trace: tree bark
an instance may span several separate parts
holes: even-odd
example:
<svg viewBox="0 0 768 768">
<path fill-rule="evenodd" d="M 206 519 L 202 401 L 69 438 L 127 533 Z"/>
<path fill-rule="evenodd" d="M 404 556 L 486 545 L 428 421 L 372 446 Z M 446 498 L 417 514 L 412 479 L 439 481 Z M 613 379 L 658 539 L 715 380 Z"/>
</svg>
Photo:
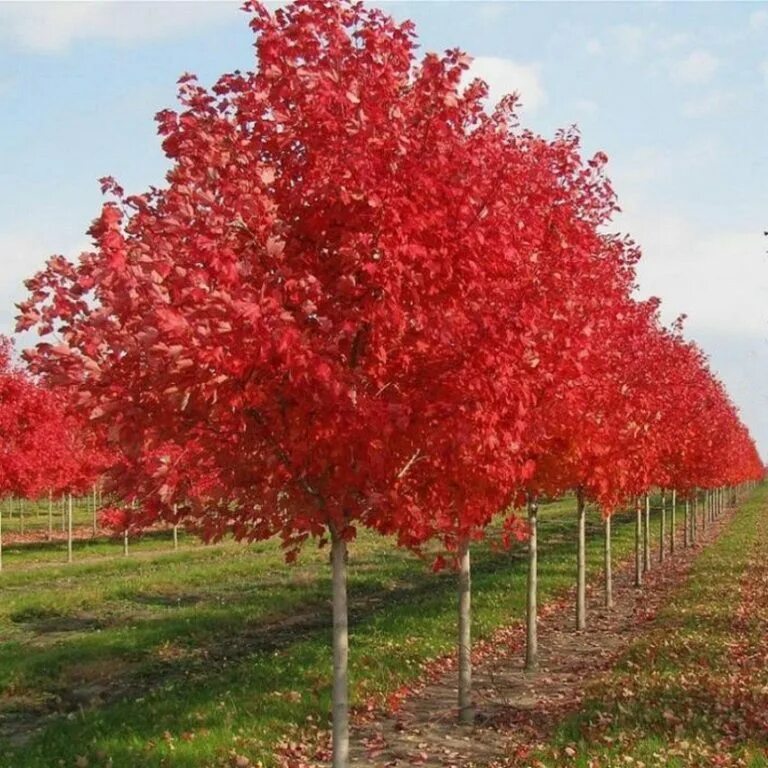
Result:
<svg viewBox="0 0 768 768">
<path fill-rule="evenodd" d="M 585 547 L 585 525 L 586 519 L 584 497 L 582 489 L 577 489 L 577 496 L 578 541 L 577 556 L 577 593 L 576 616 L 576 628 L 580 631 L 586 629 L 586 570 Z"/>
<path fill-rule="evenodd" d="M 698 523 L 697 516 L 698 512 L 697 499 L 697 493 L 695 490 L 692 495 L 691 512 L 691 543 L 693 547 L 696 543 L 698 534 Z"/>
<path fill-rule="evenodd" d="M 643 533 L 644 570 L 647 572 L 651 570 L 652 566 L 650 534 L 650 512 L 651 502 L 649 494 L 645 494 L 645 521 Z"/>
<path fill-rule="evenodd" d="M 348 692 L 348 617 L 347 594 L 347 542 L 332 529 L 331 533 L 332 545 L 332 601 L 333 623 L 333 676 L 332 703 L 333 733 L 332 737 L 333 749 L 332 768 L 349 768 L 349 715 Z"/>
<path fill-rule="evenodd" d="M 686 497 L 684 509 L 684 546 L 687 550 L 691 545 L 690 504 L 689 499 Z"/>
<path fill-rule="evenodd" d="M 51 539 L 52 538 L 53 518 L 53 507 L 52 492 L 49 491 L 48 498 L 48 538 Z"/>
<path fill-rule="evenodd" d="M 459 723 L 464 724 L 472 724 L 474 720 L 474 711 L 472 703 L 471 628 L 471 578 L 469 542 L 464 538 L 460 543 L 458 553 L 459 562 L 458 587 L 459 633 L 458 639 L 459 673 L 458 707 L 459 711 Z"/>
<path fill-rule="evenodd" d="M 94 483 L 92 491 L 92 514 L 93 536 L 96 537 L 98 529 L 97 520 L 97 498 L 96 485 Z"/>
<path fill-rule="evenodd" d="M 72 564 L 73 558 L 73 520 L 72 497 L 70 492 L 67 497 L 67 562 Z"/>
<path fill-rule="evenodd" d="M 676 520 L 676 491 L 674 488 L 672 491 L 671 505 L 670 538 L 670 555 L 674 555 L 675 551 Z"/>
<path fill-rule="evenodd" d="M 612 573 L 611 538 L 611 517 L 610 515 L 605 518 L 604 525 L 604 562 L 605 584 L 605 607 L 609 610 L 613 608 Z"/>
<path fill-rule="evenodd" d="M 665 547 L 666 525 L 666 492 L 662 488 L 661 495 L 660 533 L 659 550 L 659 562 L 664 562 L 665 558 Z"/>
<path fill-rule="evenodd" d="M 538 557 L 537 540 L 538 514 L 538 505 L 535 498 L 529 496 L 528 509 L 529 532 L 528 549 L 527 600 L 526 622 L 527 634 L 525 664 L 526 671 L 535 671 L 538 667 L 537 614 L 538 567 L 537 562 Z"/>
<path fill-rule="evenodd" d="M 643 579 L 642 539 L 643 533 L 643 522 L 640 498 L 638 495 L 635 500 L 636 523 L 635 538 L 635 587 L 642 587 Z"/>
</svg>

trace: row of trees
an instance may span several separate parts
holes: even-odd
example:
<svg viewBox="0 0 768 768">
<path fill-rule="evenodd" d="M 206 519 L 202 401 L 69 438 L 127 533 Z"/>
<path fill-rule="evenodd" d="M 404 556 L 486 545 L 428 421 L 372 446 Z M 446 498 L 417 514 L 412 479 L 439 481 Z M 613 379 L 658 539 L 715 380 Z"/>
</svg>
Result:
<svg viewBox="0 0 768 768">
<path fill-rule="evenodd" d="M 75 263 L 57 255 L 27 284 L 31 295 L 20 307 L 19 328 L 57 337 L 26 353 L 31 369 L 103 433 L 114 455 L 107 487 L 125 501 L 134 525 L 181 520 L 210 540 L 229 533 L 246 541 L 281 536 L 289 560 L 310 537 L 330 543 L 333 578 L 334 670 L 333 686 L 334 766 L 348 765 L 347 628 L 346 583 L 347 547 L 360 525 L 395 536 L 399 545 L 418 549 L 430 540 L 440 540 L 459 568 L 459 719 L 472 721 L 470 645 L 470 552 L 494 516 L 502 514 L 506 539 L 530 537 L 535 575 L 536 499 L 575 489 L 579 519 L 579 628 L 584 626 L 584 510 L 587 499 L 599 505 L 607 521 L 620 504 L 657 484 L 687 497 L 694 489 L 736 485 L 763 473 L 755 446 L 700 350 L 682 337 L 681 325 L 661 326 L 657 302 L 633 299 L 638 248 L 630 239 L 607 233 L 617 205 L 601 153 L 584 161 L 577 132 L 564 130 L 549 140 L 519 126 L 512 95 L 488 113 L 484 82 L 463 83 L 471 60 L 457 49 L 416 61 L 414 27 L 344 0 L 302 0 L 272 12 L 257 2 L 248 4 L 258 57 L 254 72 L 226 74 L 207 90 L 190 74 L 180 79 L 180 109 L 156 116 L 170 164 L 166 186 L 127 196 L 111 177 L 102 181 L 110 198 L 89 231 L 95 246 Z"/>
<path fill-rule="evenodd" d="M 67 499 L 68 560 L 72 560 L 72 495 L 88 495 L 111 460 L 103 437 L 75 412 L 65 390 L 56 390 L 35 381 L 26 370 L 14 363 L 11 340 L 0 336 L 0 484 L 0 499 L 6 499 L 11 513 L 11 498 L 29 499 L 49 496 L 49 529 L 52 521 L 53 499 Z M 0 571 L 2 567 L 2 506 L 0 506 Z"/>
</svg>

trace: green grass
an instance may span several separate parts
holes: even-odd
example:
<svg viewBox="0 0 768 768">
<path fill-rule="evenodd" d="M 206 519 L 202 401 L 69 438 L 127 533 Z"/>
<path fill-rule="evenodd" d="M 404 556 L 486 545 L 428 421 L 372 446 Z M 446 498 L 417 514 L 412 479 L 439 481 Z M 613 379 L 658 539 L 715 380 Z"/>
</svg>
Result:
<svg viewBox="0 0 768 768">
<path fill-rule="evenodd" d="M 75 564 L 40 564 L 40 551 L 31 546 L 8 551 L 7 566 L 0 578 L 0 767 L 45 768 L 74 765 L 78 756 L 87 757 L 89 766 L 226 766 L 231 749 L 270 766 L 273 746 L 295 723 L 327 722 L 330 698 L 330 573 L 327 550 L 306 549 L 297 565 L 285 566 L 278 546 L 270 542 L 245 547 L 232 543 L 169 552 L 169 542 L 149 537 L 128 557 L 102 557 Z M 353 703 L 392 690 L 416 676 L 424 660 L 453 651 L 455 635 L 455 578 L 451 573 L 432 574 L 426 562 L 396 548 L 386 539 L 363 533 L 350 546 L 351 672 Z M 522 544 L 505 553 L 483 544 L 473 550 L 474 637 L 482 637 L 525 614 L 525 551 Z M 543 600 L 572 585 L 575 568 L 575 513 L 573 499 L 542 507 L 540 527 L 540 587 Z M 614 526 L 615 559 L 629 555 L 635 539 L 631 516 L 620 515 Z M 588 566 L 595 572 L 602 562 L 602 528 L 597 513 L 589 513 Z M 113 545 L 93 541 L 90 552 Z"/>
<path fill-rule="evenodd" d="M 4 534 L 30 533 L 44 533 L 48 531 L 50 510 L 50 526 L 53 533 L 65 531 L 66 522 L 66 499 L 52 499 L 49 506 L 48 497 L 34 500 L 11 498 L 0 499 L 0 510 L 2 514 L 3 530 Z M 73 525 L 80 525 L 91 526 L 93 521 L 93 501 L 91 496 L 79 498 L 73 498 Z"/>
<path fill-rule="evenodd" d="M 768 486 L 760 486 L 731 522 L 722 536 L 696 558 L 690 577 L 657 616 L 653 629 L 635 641 L 611 674 L 591 686 L 582 709 L 562 723 L 546 746 L 528 759 L 531 764 L 542 766 L 625 766 L 629 765 L 664 766 L 716 765 L 761 768 L 768 766 L 768 594 Z"/>
<path fill-rule="evenodd" d="M 53 500 L 51 508 L 52 512 L 49 522 L 49 503 L 47 498 L 38 500 L 6 499 L 0 500 L 0 511 L 2 515 L 3 555 L 3 567 L 13 569 L 20 566 L 61 564 L 67 560 L 66 525 L 66 506 L 61 500 Z M 123 538 L 121 534 L 110 534 L 99 527 L 93 536 L 93 515 L 92 496 L 73 500 L 73 527 L 74 531 L 73 556 L 75 560 L 90 560 L 116 557 L 123 554 Z M 145 531 L 139 536 L 132 534 L 129 538 L 129 549 L 130 553 L 139 552 L 167 551 L 173 549 L 173 535 L 171 526 Z M 200 542 L 195 537 L 187 535 L 180 526 L 178 533 L 179 546 L 186 548 L 200 546 Z M 19 540 L 19 534 L 24 534 L 23 539 Z"/>
</svg>

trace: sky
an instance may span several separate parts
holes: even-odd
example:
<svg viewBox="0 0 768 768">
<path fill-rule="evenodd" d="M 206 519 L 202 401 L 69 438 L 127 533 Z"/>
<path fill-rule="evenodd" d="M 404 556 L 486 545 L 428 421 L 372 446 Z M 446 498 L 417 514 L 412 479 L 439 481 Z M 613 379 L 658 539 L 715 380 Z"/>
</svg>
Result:
<svg viewBox="0 0 768 768">
<path fill-rule="evenodd" d="M 460 47 L 474 57 L 472 72 L 488 80 L 493 98 L 514 90 L 521 95 L 523 124 L 550 137 L 560 127 L 579 126 L 586 154 L 604 150 L 622 211 L 614 227 L 633 236 L 644 252 L 638 271 L 639 295 L 661 297 L 665 321 L 687 313 L 686 333 L 706 351 L 755 438 L 764 459 L 768 459 L 768 241 L 768 51 L 768 2 L 472 2 L 436 1 L 378 2 L 397 18 L 414 20 L 423 51 Z M 53 252 L 73 256 L 90 245 L 85 233 L 101 204 L 98 178 L 110 174 L 132 193 L 162 182 L 167 165 L 154 129 L 153 114 L 174 104 L 177 78 L 189 70 L 209 84 L 222 72 L 254 68 L 253 38 L 237 2 L 104 2 L 0 2 L 0 334 L 13 332 L 14 303 L 24 299 L 23 283 Z"/>
</svg>

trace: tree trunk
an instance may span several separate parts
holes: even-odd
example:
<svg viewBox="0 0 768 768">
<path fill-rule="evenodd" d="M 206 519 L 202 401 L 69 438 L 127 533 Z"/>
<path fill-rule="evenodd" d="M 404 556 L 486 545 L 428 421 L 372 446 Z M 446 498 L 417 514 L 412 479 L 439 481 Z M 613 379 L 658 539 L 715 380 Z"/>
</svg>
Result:
<svg viewBox="0 0 768 768">
<path fill-rule="evenodd" d="M 697 492 L 694 491 L 692 496 L 691 511 L 691 543 L 693 547 L 696 543 L 698 534 L 698 523 L 697 516 L 698 512 L 697 499 Z"/>
<path fill-rule="evenodd" d="M 174 550 L 178 550 L 178 525 L 174 523 L 173 528 L 173 546 Z"/>
<path fill-rule="evenodd" d="M 649 494 L 645 494 L 645 523 L 643 533 L 644 571 L 649 572 L 652 566 L 650 534 L 651 527 L 650 524 L 651 499 Z"/>
<path fill-rule="evenodd" d="M 98 532 L 97 513 L 97 497 L 96 484 L 94 484 L 92 491 L 92 514 L 93 536 L 96 537 Z"/>
<path fill-rule="evenodd" d="M 610 515 L 605 518 L 604 525 L 604 562 L 605 584 L 605 607 L 609 610 L 613 608 L 612 575 L 611 538 L 611 517 Z"/>
<path fill-rule="evenodd" d="M 51 539 L 52 538 L 53 518 L 53 507 L 52 492 L 49 491 L 48 498 L 48 538 Z"/>
<path fill-rule="evenodd" d="M 670 555 L 674 555 L 675 551 L 676 520 L 676 491 L 674 488 L 672 491 L 671 507 L 670 536 Z"/>
<path fill-rule="evenodd" d="M 666 525 L 666 493 L 664 489 L 661 490 L 661 508 L 660 521 L 659 562 L 664 562 L 665 558 L 665 547 Z"/>
<path fill-rule="evenodd" d="M 73 527 L 73 520 L 72 497 L 71 492 L 67 497 L 67 562 L 70 563 L 73 561 L 73 537 L 72 533 Z"/>
<path fill-rule="evenodd" d="M 347 542 L 331 529 L 332 545 L 332 601 L 333 623 L 333 686 L 332 690 L 333 746 L 332 768 L 349 768 L 349 717 L 348 694 L 348 618 L 347 595 Z"/>
<path fill-rule="evenodd" d="M 537 583 L 538 575 L 537 558 L 538 554 L 537 545 L 538 505 L 535 498 L 529 497 L 528 508 L 529 533 L 528 548 L 527 599 L 526 621 L 527 633 L 525 664 L 526 671 L 535 671 L 538 666 L 537 620 Z"/>
<path fill-rule="evenodd" d="M 25 509 L 24 500 L 20 498 L 19 501 L 19 508 L 20 528 L 20 532 L 22 536 L 25 531 Z"/>
<path fill-rule="evenodd" d="M 2 527 L 2 506 L 0 506 L 0 571 L 2 571 L 3 564 L 2 561 L 3 548 Z"/>
<path fill-rule="evenodd" d="M 635 540 L 635 587 L 641 587 L 643 582 L 643 567 L 642 550 L 643 522 L 640 498 L 638 495 L 635 500 L 636 523 Z"/>
<path fill-rule="evenodd" d="M 474 720 L 474 712 L 471 693 L 471 679 L 472 675 L 471 660 L 471 582 L 469 542 L 464 538 L 460 543 L 458 552 L 459 562 L 458 587 L 459 632 L 458 642 L 459 668 L 459 688 L 458 693 L 459 723 L 464 724 L 472 724 Z"/>
<path fill-rule="evenodd" d="M 586 629 L 586 573 L 585 550 L 585 517 L 586 519 L 583 491 L 578 488 L 577 493 L 578 542 L 577 555 L 577 593 L 576 616 L 576 628 L 580 631 Z"/>
<path fill-rule="evenodd" d="M 127 557 L 129 554 L 129 536 L 127 527 L 124 531 L 123 542 L 123 555 Z"/>
<path fill-rule="evenodd" d="M 691 545 L 691 538 L 690 515 L 690 503 L 688 498 L 686 497 L 684 509 L 684 546 L 687 550 Z"/>
</svg>

